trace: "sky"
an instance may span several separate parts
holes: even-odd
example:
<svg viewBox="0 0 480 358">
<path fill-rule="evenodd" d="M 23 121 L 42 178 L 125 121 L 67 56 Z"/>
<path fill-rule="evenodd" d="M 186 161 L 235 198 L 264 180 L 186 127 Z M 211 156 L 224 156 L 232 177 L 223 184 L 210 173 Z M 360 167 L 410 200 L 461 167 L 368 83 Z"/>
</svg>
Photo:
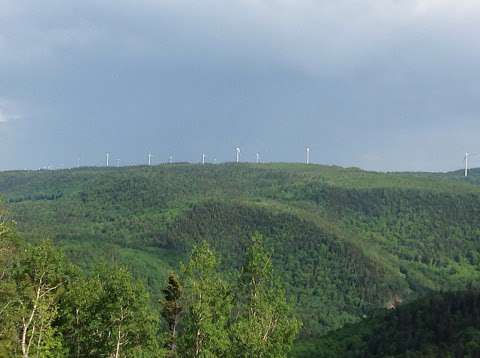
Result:
<svg viewBox="0 0 480 358">
<path fill-rule="evenodd" d="M 233 161 L 237 145 L 241 149 L 241 161 L 254 161 L 258 151 L 263 161 L 304 162 L 306 145 L 311 147 L 311 162 L 385 171 L 445 171 L 462 168 L 464 152 L 480 152 L 480 4 L 477 0 L 84 0 L 0 0 L 0 170 L 85 165 L 103 165 L 108 151 L 113 164 L 120 160 L 121 165 L 146 163 L 149 151 L 155 164 L 169 160 L 199 162 L 204 152 L 208 161 Z M 480 166 L 479 157 L 472 157 L 472 166 Z"/>
</svg>

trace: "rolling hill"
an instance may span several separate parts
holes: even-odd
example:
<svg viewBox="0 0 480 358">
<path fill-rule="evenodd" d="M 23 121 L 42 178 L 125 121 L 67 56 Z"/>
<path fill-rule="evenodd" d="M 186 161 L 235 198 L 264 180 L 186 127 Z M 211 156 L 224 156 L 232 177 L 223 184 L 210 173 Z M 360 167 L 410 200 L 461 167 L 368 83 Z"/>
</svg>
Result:
<svg viewBox="0 0 480 358">
<path fill-rule="evenodd" d="M 276 270 L 282 277 L 303 321 L 302 339 L 311 339 L 367 317 L 380 308 L 389 308 L 436 291 L 457 290 L 478 285 L 480 275 L 480 171 L 474 169 L 466 180 L 460 172 L 444 173 L 381 173 L 329 166 L 293 164 L 233 164 L 211 165 L 170 164 L 149 167 L 99 168 L 83 168 L 53 171 L 16 171 L 0 173 L 0 190 L 22 236 L 31 242 L 50 237 L 75 262 L 87 270 L 98 261 L 107 258 L 127 265 L 134 274 L 148 284 L 154 297 L 158 297 L 169 271 L 177 269 L 186 252 L 194 243 L 206 240 L 220 253 L 225 272 L 238 264 L 247 238 L 255 232 L 263 233 L 272 252 Z"/>
</svg>

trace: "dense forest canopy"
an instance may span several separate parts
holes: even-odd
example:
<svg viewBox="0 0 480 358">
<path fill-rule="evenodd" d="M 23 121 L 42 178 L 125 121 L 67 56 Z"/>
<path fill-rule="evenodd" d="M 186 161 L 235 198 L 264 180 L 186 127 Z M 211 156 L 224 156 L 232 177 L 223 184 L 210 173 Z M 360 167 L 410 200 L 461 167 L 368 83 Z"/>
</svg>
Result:
<svg viewBox="0 0 480 358">
<path fill-rule="evenodd" d="M 310 344 L 298 347 L 297 356 L 302 357 L 314 356 L 327 358 L 346 357 L 370 357 L 374 358 L 397 357 L 480 357 L 480 290 L 467 290 L 467 291 L 435 293 L 388 311 L 379 311 L 367 319 L 355 324 L 347 325 L 342 329 L 331 332 Z"/>
<path fill-rule="evenodd" d="M 174 164 L 146 167 L 104 168 L 83 168 L 55 171 L 21 171 L 0 173 L 0 191 L 23 239 L 31 243 L 38 243 L 47 238 L 64 251 L 69 260 L 88 276 L 106 261 L 126 267 L 136 282 L 143 282 L 148 292 L 148 300 L 152 305 L 162 299 L 169 272 L 181 270 L 180 262 L 185 262 L 192 249 L 205 242 L 219 255 L 219 274 L 229 282 L 230 270 L 240 270 L 252 235 L 257 233 L 263 236 L 266 249 L 272 252 L 272 265 L 294 306 L 302 325 L 298 345 L 307 345 L 326 333 L 373 316 L 378 309 L 392 308 L 440 290 L 459 290 L 478 287 L 480 275 L 480 173 L 474 169 L 466 180 L 461 173 L 381 173 L 327 166 L 291 164 L 237 164 L 207 165 Z"/>
<path fill-rule="evenodd" d="M 34 245 L 25 243 L 18 239 L 12 221 L 2 220 L 0 227 L 0 357 L 11 357 L 186 357 L 287 357 L 301 325 L 286 297 L 284 288 L 274 272 L 269 251 L 265 248 L 263 238 L 257 234 L 252 237 L 246 249 L 245 260 L 238 271 L 231 271 L 231 280 L 226 279 L 219 269 L 219 258 L 206 242 L 194 246 L 187 261 L 178 274 L 170 273 L 162 298 L 156 305 L 151 303 L 149 294 L 141 282 L 135 280 L 125 267 L 104 263 L 86 273 L 80 271 L 47 240 Z"/>
</svg>

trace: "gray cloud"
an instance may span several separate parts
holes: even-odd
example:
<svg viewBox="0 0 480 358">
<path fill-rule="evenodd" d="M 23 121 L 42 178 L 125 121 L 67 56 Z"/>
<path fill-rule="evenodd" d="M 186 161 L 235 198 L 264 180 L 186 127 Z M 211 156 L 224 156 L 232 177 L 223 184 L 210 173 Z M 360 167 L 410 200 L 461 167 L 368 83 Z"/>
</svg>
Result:
<svg viewBox="0 0 480 358">
<path fill-rule="evenodd" d="M 261 151 L 265 160 L 302 160 L 304 146 L 308 144 L 316 161 L 385 170 L 440 170 L 456 168 L 461 153 L 477 145 L 478 118 L 480 45 L 475 41 L 480 33 L 480 3 L 472 0 L 337 0 L 269 0 L 199 1 L 188 0 L 86 1 L 69 3 L 58 0 L 32 1 L 0 0 L 0 98 L 13 98 L 22 103 L 22 120 L 10 124 L 9 140 L 0 145 L 1 150 L 10 154 L 0 161 L 0 167 L 26 166 L 37 167 L 56 163 L 73 164 L 80 155 L 85 163 L 101 163 L 103 151 L 112 151 L 125 163 L 143 160 L 146 151 L 154 151 L 158 160 L 167 158 L 172 153 L 181 160 L 197 160 L 202 151 L 221 160 L 232 159 L 232 148 L 241 144 L 246 158 L 254 159 L 255 152 Z"/>
</svg>

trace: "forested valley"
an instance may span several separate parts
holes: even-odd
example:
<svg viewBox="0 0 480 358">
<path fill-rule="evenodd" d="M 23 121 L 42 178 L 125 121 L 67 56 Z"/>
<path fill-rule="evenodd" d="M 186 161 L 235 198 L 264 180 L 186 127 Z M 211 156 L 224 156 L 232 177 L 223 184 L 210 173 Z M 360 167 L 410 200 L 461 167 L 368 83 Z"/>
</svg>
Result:
<svg viewBox="0 0 480 358">
<path fill-rule="evenodd" d="M 474 169 L 467 180 L 459 173 L 381 173 L 329 166 L 290 164 L 225 164 L 217 165 L 167 164 L 155 166 L 0 172 L 0 191 L 4 198 L 1 235 L 0 356 L 47 357 L 287 357 L 364 357 L 403 356 L 477 356 L 480 267 L 480 173 Z"/>
<path fill-rule="evenodd" d="M 263 246 L 263 238 L 258 235 L 253 236 L 246 253 L 244 263 L 240 270 L 230 272 L 230 281 L 220 274 L 218 257 L 205 242 L 193 248 L 186 263 L 182 266 L 179 274 L 170 273 L 159 302 L 152 301 L 148 291 L 123 267 L 106 263 L 94 269 L 87 275 L 83 274 L 47 241 L 34 245 L 21 245 L 10 222 L 4 220 L 0 225 L 0 262 L 2 269 L 0 277 L 0 356 L 5 357 L 243 357 L 286 357 L 301 326 L 285 296 L 284 290 L 274 275 L 270 255 Z"/>
</svg>

